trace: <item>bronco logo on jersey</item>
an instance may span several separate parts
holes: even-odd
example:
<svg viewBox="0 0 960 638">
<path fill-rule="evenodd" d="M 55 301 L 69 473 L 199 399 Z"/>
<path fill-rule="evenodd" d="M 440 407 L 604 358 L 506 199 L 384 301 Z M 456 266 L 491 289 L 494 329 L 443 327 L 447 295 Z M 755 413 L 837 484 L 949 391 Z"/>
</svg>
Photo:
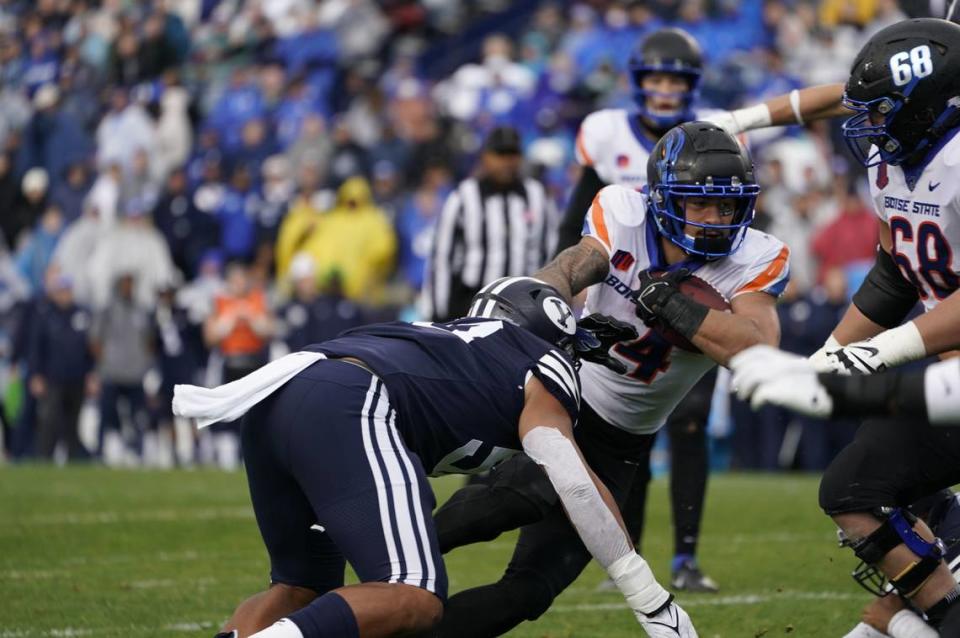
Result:
<svg viewBox="0 0 960 638">
<path fill-rule="evenodd" d="M 618 270 L 627 270 L 634 264 L 635 260 L 631 253 L 623 250 L 617 250 L 610 260 L 611 264 Z"/>
</svg>

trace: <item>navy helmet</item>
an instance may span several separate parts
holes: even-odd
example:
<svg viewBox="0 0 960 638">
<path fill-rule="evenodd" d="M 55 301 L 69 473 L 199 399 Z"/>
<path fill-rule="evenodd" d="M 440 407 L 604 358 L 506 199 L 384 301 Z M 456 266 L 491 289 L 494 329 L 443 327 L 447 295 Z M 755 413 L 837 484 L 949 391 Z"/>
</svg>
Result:
<svg viewBox="0 0 960 638">
<path fill-rule="evenodd" d="M 677 28 L 665 28 L 654 32 L 642 40 L 628 60 L 628 67 L 634 98 L 641 115 L 663 131 L 682 122 L 692 119 L 692 104 L 697 95 L 699 82 L 703 71 L 703 57 L 699 44 L 689 33 Z M 677 95 L 681 105 L 674 113 L 661 113 L 651 111 L 647 104 L 649 97 L 653 96 L 654 92 L 644 90 L 642 84 L 644 76 L 654 72 L 674 74 L 682 76 L 688 81 L 688 89 Z"/>
<path fill-rule="evenodd" d="M 960 125 L 960 25 L 941 19 L 923 18 L 902 21 L 879 31 L 863 47 L 854 61 L 844 94 L 844 105 L 856 113 L 843 123 L 843 135 L 854 156 L 865 166 L 873 166 L 883 162 L 893 165 L 916 162 L 921 159 L 947 131 Z"/>
<path fill-rule="evenodd" d="M 656 144 L 649 157 L 647 166 L 648 184 L 648 210 L 662 235 L 691 255 L 709 260 L 719 259 L 738 250 L 754 217 L 755 205 L 760 189 L 756 182 L 752 163 L 747 152 L 730 133 L 712 123 L 696 121 L 682 124 L 671 129 Z M 718 225 L 692 222 L 686 219 L 686 199 L 692 197 L 721 198 L 721 213 L 724 223 Z M 698 229 L 695 235 L 688 235 L 685 230 L 688 224 Z"/>
<path fill-rule="evenodd" d="M 577 324 L 574 312 L 556 289 L 542 281 L 529 277 L 505 277 L 488 284 L 475 295 L 467 314 L 468 317 L 494 318 L 505 320 L 529 331 L 544 340 L 572 353 L 573 339 L 577 332 Z"/>
</svg>

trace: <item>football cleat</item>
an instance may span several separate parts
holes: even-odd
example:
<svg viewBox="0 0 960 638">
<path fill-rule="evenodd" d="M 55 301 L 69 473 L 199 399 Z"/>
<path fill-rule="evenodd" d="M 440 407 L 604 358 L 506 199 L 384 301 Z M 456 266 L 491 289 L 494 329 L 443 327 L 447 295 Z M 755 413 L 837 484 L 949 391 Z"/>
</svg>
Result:
<svg viewBox="0 0 960 638">
<path fill-rule="evenodd" d="M 642 614 L 637 614 L 639 620 L 642 627 L 651 638 L 698 638 L 698 635 L 688 614 L 675 602 L 671 602 L 654 616 L 646 616 Z"/>
<path fill-rule="evenodd" d="M 719 591 L 719 587 L 713 579 L 703 573 L 698 566 L 695 561 L 685 561 L 677 570 L 673 571 L 671 581 L 671 586 L 674 590 L 701 593 L 715 593 Z"/>
</svg>

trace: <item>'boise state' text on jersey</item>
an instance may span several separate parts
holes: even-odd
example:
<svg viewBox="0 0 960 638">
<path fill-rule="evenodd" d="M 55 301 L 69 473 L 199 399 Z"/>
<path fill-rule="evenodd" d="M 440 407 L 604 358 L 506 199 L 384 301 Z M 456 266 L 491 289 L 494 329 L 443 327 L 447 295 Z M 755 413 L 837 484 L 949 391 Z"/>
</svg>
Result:
<svg viewBox="0 0 960 638">
<path fill-rule="evenodd" d="M 708 356 L 675 348 L 656 331 L 646 326 L 635 314 L 634 290 L 640 271 L 664 268 L 655 221 L 648 218 L 646 196 L 639 192 L 619 185 L 611 185 L 600 190 L 586 216 L 584 233 L 602 245 L 608 256 L 609 271 L 603 281 L 588 288 L 585 313 L 602 313 L 631 323 L 637 328 L 639 339 L 616 344 L 609 353 L 627 366 L 626 374 L 618 374 L 601 365 L 584 362 L 581 372 L 585 398 L 592 408 L 608 422 L 629 432 L 647 434 L 658 430 L 679 402 L 705 373 L 716 364 Z M 688 261 L 695 275 L 710 284 L 728 301 L 748 293 L 765 293 L 776 297 L 783 293 L 789 279 L 789 249 L 772 235 L 748 228 L 740 247 L 729 256 L 709 262 Z"/>
<path fill-rule="evenodd" d="M 926 310 L 930 310 L 960 287 L 960 261 L 954 255 L 960 247 L 960 181 L 956 178 L 960 170 L 960 135 L 955 132 L 941 140 L 941 148 L 928 163 L 909 176 L 902 167 L 882 164 L 869 168 L 868 173 L 873 204 L 880 219 L 889 225 L 892 239 L 892 255 L 905 278 L 918 289 L 920 298 Z"/>
<path fill-rule="evenodd" d="M 397 322 L 372 325 L 350 330 L 330 341 L 310 346 L 305 349 L 335 357 L 352 356 L 364 362 L 383 380 L 397 414 L 397 426 L 408 448 L 419 456 L 427 472 L 432 475 L 481 472 L 523 449 L 518 434 L 519 417 L 524 406 L 524 387 L 532 376 L 537 378 L 566 409 L 575 424 L 579 412 L 580 388 L 577 373 L 567 355 L 549 343 L 510 323 L 492 319 L 466 318 L 443 324 Z"/>
</svg>

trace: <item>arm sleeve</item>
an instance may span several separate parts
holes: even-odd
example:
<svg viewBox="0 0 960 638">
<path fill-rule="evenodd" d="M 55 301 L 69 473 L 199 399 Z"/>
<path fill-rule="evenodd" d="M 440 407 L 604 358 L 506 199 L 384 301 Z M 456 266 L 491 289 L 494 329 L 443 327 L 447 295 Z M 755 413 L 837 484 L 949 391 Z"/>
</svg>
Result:
<svg viewBox="0 0 960 638">
<path fill-rule="evenodd" d="M 732 297 L 751 292 L 765 292 L 775 297 L 779 297 L 785 290 L 790 278 L 789 256 L 790 252 L 788 247 L 771 236 L 767 235 L 768 240 L 751 264 L 743 269 L 739 285 Z"/>
<path fill-rule="evenodd" d="M 919 372 L 892 370 L 880 374 L 844 376 L 829 374 L 818 374 L 819 381 L 827 390 L 834 402 L 832 417 L 898 416 L 905 415 L 921 420 L 927 420 L 934 425 L 960 425 L 960 359 L 955 358 L 934 364 Z"/>
<path fill-rule="evenodd" d="M 584 218 L 596 195 L 605 185 L 592 166 L 585 166 L 567 204 L 559 229 L 556 251 L 558 253 L 578 242 L 584 225 Z"/>
<path fill-rule="evenodd" d="M 918 290 L 904 278 L 893 257 L 878 245 L 875 263 L 852 298 L 852 302 L 863 315 L 872 321 L 888 329 L 899 326 L 919 299 Z"/>
<path fill-rule="evenodd" d="M 614 514 L 603 500 L 588 471 L 572 442 L 555 428 L 540 426 L 532 429 L 522 440 L 524 451 L 534 462 L 543 467 L 556 491 L 572 524 L 591 555 L 606 569 L 620 559 L 633 553 L 633 549 L 630 545 Z"/>
<path fill-rule="evenodd" d="M 462 204 L 459 190 L 454 190 L 448 197 L 443 207 L 436 227 L 428 269 L 429 277 L 429 314 L 435 321 L 449 317 L 450 308 L 450 298 L 454 280 L 458 278 L 454 270 L 453 258 L 456 243 L 461 235 L 461 226 Z"/>
</svg>

